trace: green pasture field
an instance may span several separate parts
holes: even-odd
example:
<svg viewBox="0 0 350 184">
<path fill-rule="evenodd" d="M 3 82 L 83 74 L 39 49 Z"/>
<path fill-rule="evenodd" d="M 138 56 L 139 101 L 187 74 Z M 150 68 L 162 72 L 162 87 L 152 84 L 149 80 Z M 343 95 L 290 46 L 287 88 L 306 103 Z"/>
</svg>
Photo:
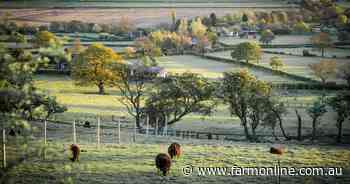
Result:
<svg viewBox="0 0 350 184">
<path fill-rule="evenodd" d="M 328 176 L 281 176 L 281 183 L 291 184 L 294 183 L 300 183 L 304 184 L 309 183 L 315 184 L 334 183 L 345 184 L 350 180 L 349 173 L 350 165 L 349 161 L 350 157 L 350 151 L 347 147 L 333 146 L 321 146 L 311 145 L 307 146 L 290 144 L 284 145 L 286 153 L 280 157 L 269 153 L 270 144 L 244 143 L 236 142 L 222 143 L 203 141 L 190 141 L 174 139 L 160 138 L 143 139 L 136 144 L 109 145 L 102 145 L 98 150 L 94 144 L 88 144 L 80 143 L 81 149 L 85 151 L 81 153 L 80 162 L 72 163 L 68 158 L 72 156 L 68 150 L 69 142 L 64 142 L 57 140 L 50 142 L 46 150 L 46 158 L 38 157 L 30 158 L 25 162 L 15 167 L 10 171 L 9 176 L 12 179 L 8 183 L 78 183 L 90 184 L 101 183 L 128 183 L 132 184 L 141 183 L 172 183 L 177 184 L 192 183 L 197 184 L 216 183 L 220 184 L 229 183 L 259 183 L 266 184 L 275 183 L 277 178 L 272 176 L 198 176 L 197 171 L 197 167 L 273 167 L 277 166 L 277 160 L 280 160 L 281 167 L 293 167 L 297 168 L 306 167 L 341 167 L 343 175 L 338 177 Z M 165 177 L 161 177 L 157 172 L 155 165 L 155 158 L 158 153 L 165 153 L 169 144 L 174 141 L 179 142 L 183 151 L 181 157 L 172 162 L 170 173 Z M 193 175 L 189 176 L 183 176 L 182 169 L 188 166 L 194 167 Z M 14 151 L 9 143 L 9 154 L 13 157 L 21 153 Z M 32 143 L 32 150 L 34 146 Z"/>
<path fill-rule="evenodd" d="M 85 87 L 75 86 L 73 81 L 69 76 L 59 75 L 37 75 L 35 79 L 35 84 L 40 90 L 45 91 L 51 95 L 56 97 L 58 101 L 68 107 L 68 111 L 62 114 L 55 115 L 57 120 L 72 122 L 75 119 L 80 120 L 93 119 L 92 121 L 96 122 L 96 116 L 102 116 L 109 120 L 109 121 L 102 122 L 107 125 L 111 124 L 110 119 L 112 115 L 117 116 L 125 116 L 132 121 L 132 117 L 127 113 L 126 109 L 118 100 L 120 97 L 118 91 L 114 88 L 106 88 L 107 95 L 98 95 L 97 93 L 98 89 L 93 86 Z M 225 105 L 219 105 L 216 109 L 212 116 L 206 117 L 196 114 L 191 114 L 187 116 L 179 122 L 169 127 L 171 128 L 184 130 L 203 131 L 208 131 L 222 133 L 243 133 L 241 128 L 239 119 L 236 117 L 231 117 L 228 111 L 228 107 Z M 323 94 L 321 91 L 299 91 L 284 93 L 286 92 L 280 91 L 276 97 L 284 101 L 294 103 L 311 103 Z M 334 118 L 337 118 L 333 112 L 329 112 L 323 117 L 320 125 L 319 126 L 321 132 L 336 132 L 336 128 Z M 290 108 L 288 113 L 284 117 L 285 125 L 290 132 L 294 135 L 297 122 L 295 113 L 293 108 Z M 306 113 L 305 108 L 300 108 L 299 110 L 303 117 L 305 123 L 304 126 L 309 133 L 311 125 L 311 119 Z M 257 132 L 269 134 L 269 129 L 262 127 Z M 345 131 L 348 131 L 347 123 L 344 123 L 344 127 Z M 331 95 L 335 92 L 326 92 L 327 95 Z"/>
<path fill-rule="evenodd" d="M 260 65 L 271 68 L 270 64 L 270 58 L 276 56 L 282 58 L 283 62 L 285 65 L 283 68 L 284 71 L 290 73 L 315 79 L 319 80 L 313 75 L 311 69 L 310 71 L 309 65 L 312 64 L 317 63 L 324 59 L 325 58 L 317 57 L 309 57 L 295 56 L 287 55 L 275 54 L 263 53 L 262 58 L 259 62 L 259 66 Z M 212 56 L 227 58 L 232 59 L 231 55 L 231 51 L 226 51 L 222 52 L 217 52 L 207 54 L 209 55 L 214 55 Z M 349 62 L 349 59 L 335 59 L 331 58 L 333 59 L 325 59 L 328 60 L 335 60 L 339 66 L 348 62 Z M 333 77 L 328 80 L 342 83 L 346 82 L 345 81 Z"/>
<path fill-rule="evenodd" d="M 198 73 L 206 77 L 214 79 L 218 78 L 223 77 L 223 72 L 232 71 L 238 71 L 245 68 L 233 63 L 224 63 L 213 60 L 205 59 L 200 57 L 189 55 L 184 55 L 182 56 L 173 56 L 163 57 L 159 58 L 159 65 L 165 68 L 166 71 L 173 73 L 182 73 L 188 71 L 195 72 L 193 73 Z M 270 82 L 296 82 L 296 81 L 288 78 L 253 69 L 249 69 L 250 72 L 258 78 Z"/>
<path fill-rule="evenodd" d="M 275 39 L 271 42 L 272 45 L 276 44 L 277 45 L 294 45 L 304 44 L 308 44 L 312 43 L 310 41 L 311 36 L 309 35 L 277 35 Z M 253 41 L 259 42 L 259 36 L 255 39 L 251 36 L 247 39 L 248 38 L 230 37 L 221 37 L 220 36 L 219 41 L 225 44 L 232 45 L 236 45 L 240 43 L 246 42 Z"/>
<path fill-rule="evenodd" d="M 322 54 L 320 50 L 315 48 L 303 47 L 299 48 L 266 48 L 262 49 L 265 51 L 276 52 L 283 52 L 286 54 L 290 54 L 302 56 L 303 54 L 303 50 L 308 50 L 310 54 L 315 54 L 318 56 L 322 56 Z M 335 58 L 343 58 L 350 57 L 350 49 L 342 49 L 334 48 L 330 48 L 325 50 L 325 57 L 332 58 L 335 56 L 337 57 Z M 350 58 L 348 58 L 349 60 L 350 62 Z"/>
</svg>

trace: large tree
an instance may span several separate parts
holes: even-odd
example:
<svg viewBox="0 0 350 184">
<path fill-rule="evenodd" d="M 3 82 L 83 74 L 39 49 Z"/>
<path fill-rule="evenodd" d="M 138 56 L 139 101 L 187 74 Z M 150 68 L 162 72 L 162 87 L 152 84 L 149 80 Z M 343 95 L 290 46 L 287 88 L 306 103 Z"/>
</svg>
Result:
<svg viewBox="0 0 350 184">
<path fill-rule="evenodd" d="M 255 130 L 264 118 L 263 118 L 265 113 L 272 113 L 269 103 L 269 97 L 271 94 L 271 86 L 262 81 L 259 81 L 246 70 L 242 70 L 239 72 L 228 72 L 224 73 L 224 77 L 222 80 L 219 88 L 218 97 L 222 99 L 224 103 L 229 105 L 230 114 L 239 118 L 244 129 L 245 136 L 249 140 L 256 140 L 256 135 Z M 249 130 L 249 124 L 252 131 L 252 135 Z"/>
<path fill-rule="evenodd" d="M 110 48 L 106 47 L 101 44 L 91 44 L 87 49 L 80 53 L 76 61 L 72 63 L 72 72 L 71 74 L 77 85 L 93 85 L 97 86 L 99 90 L 99 94 L 105 94 L 105 86 L 112 86 L 118 81 L 119 71 L 118 67 L 123 61 L 120 55 L 116 53 Z"/>
<path fill-rule="evenodd" d="M 41 31 L 37 33 L 35 39 L 35 43 L 40 47 L 49 47 L 53 45 L 61 45 L 61 40 L 52 33 L 47 31 Z"/>
<path fill-rule="evenodd" d="M 37 112 L 41 114 L 46 114 L 46 117 L 53 113 L 64 112 L 66 108 L 59 105 L 55 99 L 39 92 L 35 87 L 33 81 L 34 73 L 41 61 L 35 58 L 28 52 L 21 49 L 17 49 L 10 51 L 0 47 L 0 121 L 0 125 L 3 131 L 8 131 L 11 129 L 16 129 L 21 131 L 21 135 L 23 138 L 18 139 L 15 137 L 17 143 L 24 145 L 28 144 L 29 140 L 26 136 L 30 134 L 28 130 L 31 128 L 30 123 L 26 122 L 27 116 L 22 112 L 26 111 Z M 24 148 L 24 149 L 20 159 L 14 159 L 4 168 L 0 168 L 0 182 L 4 183 L 8 183 L 9 173 L 13 167 L 33 156 L 32 150 L 37 151 L 36 146 L 32 145 L 30 150 Z"/>
<path fill-rule="evenodd" d="M 338 77 L 346 81 L 347 82 L 349 89 L 350 87 L 350 63 L 347 63 L 342 65 L 338 68 L 337 75 Z"/>
<path fill-rule="evenodd" d="M 248 63 L 250 61 L 260 62 L 258 61 L 260 60 L 262 53 L 261 48 L 257 42 L 243 42 L 245 43 L 241 43 L 233 50 L 235 51 L 231 52 L 231 57 L 234 59 L 240 60 L 244 60 Z"/>
<path fill-rule="evenodd" d="M 350 95 L 349 91 L 345 91 L 344 93 L 338 93 L 337 96 L 333 97 L 331 97 L 328 101 L 328 103 L 333 109 L 337 114 L 337 120 L 336 125 L 338 129 L 337 141 L 339 144 L 342 140 L 343 126 L 343 122 L 349 118 L 350 116 Z"/>
<path fill-rule="evenodd" d="M 321 79 L 322 83 L 325 84 L 328 78 L 329 78 L 336 75 L 336 61 L 331 61 L 333 60 L 327 61 L 328 60 L 323 60 L 318 63 L 310 64 L 309 67 L 313 73 L 317 78 Z"/>
<path fill-rule="evenodd" d="M 311 41 L 314 47 L 318 48 L 321 52 L 322 53 L 322 57 L 324 57 L 325 53 L 325 51 L 327 48 L 331 48 L 333 44 L 332 45 L 332 40 L 329 34 L 324 32 L 322 32 L 320 33 L 315 35 L 311 37 Z"/>
<path fill-rule="evenodd" d="M 275 35 L 274 34 L 270 29 L 265 29 L 267 30 L 263 30 L 261 33 L 261 36 L 259 41 L 266 45 L 267 45 L 272 42 L 273 39 L 275 39 Z"/>
<path fill-rule="evenodd" d="M 130 65 L 122 64 L 119 68 L 118 78 L 119 78 L 118 82 L 115 84 L 116 88 L 120 91 L 121 97 L 117 99 L 127 108 L 128 112 L 131 116 L 135 118 L 137 128 L 141 128 L 141 121 L 142 109 L 144 106 L 144 102 L 147 96 L 148 90 L 149 90 L 147 85 L 155 79 L 158 73 L 158 69 L 157 64 L 154 59 L 149 58 L 151 57 L 146 56 L 141 59 Z"/>
<path fill-rule="evenodd" d="M 146 105 L 144 109 L 145 112 L 151 119 L 158 118 L 159 122 L 159 128 L 164 127 L 166 122 L 169 125 L 173 124 L 181 120 L 185 116 L 191 113 L 196 113 L 204 115 L 208 115 L 211 113 L 215 106 L 214 94 L 215 90 L 215 85 L 207 79 L 197 74 L 187 72 L 185 73 L 176 75 L 172 75 L 158 80 L 153 87 L 153 90 L 149 97 L 146 101 Z M 165 121 L 165 116 L 167 120 Z"/>
<path fill-rule="evenodd" d="M 317 127 L 320 123 L 320 118 L 327 112 L 325 100 L 322 96 L 321 98 L 317 99 L 307 110 L 308 115 L 312 118 L 312 140 L 315 140 L 317 135 Z"/>
</svg>

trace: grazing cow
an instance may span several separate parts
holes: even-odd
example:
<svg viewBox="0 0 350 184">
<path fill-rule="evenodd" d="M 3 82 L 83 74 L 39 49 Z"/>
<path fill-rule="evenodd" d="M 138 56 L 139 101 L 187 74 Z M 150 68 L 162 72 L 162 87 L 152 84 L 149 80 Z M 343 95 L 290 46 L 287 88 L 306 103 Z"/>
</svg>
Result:
<svg viewBox="0 0 350 184">
<path fill-rule="evenodd" d="M 83 126 L 86 128 L 91 128 L 90 122 L 89 121 L 85 121 Z"/>
<path fill-rule="evenodd" d="M 175 142 L 176 143 L 172 143 L 168 148 L 168 153 L 170 156 L 172 160 L 176 155 L 176 158 L 179 158 L 181 154 L 181 148 L 180 144 L 179 144 Z"/>
<path fill-rule="evenodd" d="M 10 129 L 9 134 L 11 136 L 15 137 L 16 136 L 16 132 L 12 129 Z"/>
<path fill-rule="evenodd" d="M 275 147 L 271 147 L 270 149 L 270 153 L 273 154 L 282 155 L 284 151 L 283 148 Z"/>
<path fill-rule="evenodd" d="M 80 147 L 76 144 L 72 144 L 70 148 L 73 157 L 69 159 L 73 162 L 78 161 L 79 161 L 80 149 Z"/>
<path fill-rule="evenodd" d="M 171 165 L 171 157 L 170 159 L 169 155 L 162 153 L 161 153 L 157 155 L 155 159 L 157 169 L 158 169 L 162 172 L 163 176 L 166 176 L 170 169 Z"/>
</svg>

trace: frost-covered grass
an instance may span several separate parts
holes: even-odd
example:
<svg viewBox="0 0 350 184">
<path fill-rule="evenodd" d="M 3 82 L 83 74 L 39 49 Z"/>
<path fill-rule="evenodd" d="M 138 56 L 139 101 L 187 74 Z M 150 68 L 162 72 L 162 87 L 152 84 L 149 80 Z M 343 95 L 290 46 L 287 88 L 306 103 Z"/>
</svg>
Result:
<svg viewBox="0 0 350 184">
<path fill-rule="evenodd" d="M 22 164 L 14 168 L 10 173 L 11 183 L 109 183 L 161 183 L 163 179 L 169 183 L 263 183 L 274 183 L 277 179 L 272 176 L 208 176 L 202 177 L 196 176 L 196 167 L 274 167 L 277 163 L 277 157 L 269 153 L 270 144 L 262 144 L 238 142 L 224 143 L 209 142 L 201 141 L 193 142 L 177 140 L 182 145 L 183 155 L 177 160 L 172 163 L 170 174 L 164 179 L 157 174 L 154 159 L 157 154 L 167 151 L 167 147 L 173 140 L 164 140 L 164 138 L 159 138 L 141 142 L 136 144 L 108 145 L 102 145 L 98 150 L 94 144 L 81 144 L 82 151 L 79 163 L 73 163 L 68 160 L 71 154 L 67 150 L 69 142 L 50 142 L 46 152 L 46 159 L 44 160 L 40 157 L 30 158 Z M 327 176 L 310 176 L 306 177 L 296 176 L 282 176 L 281 183 L 347 183 L 350 179 L 349 173 L 350 165 L 349 161 L 350 157 L 350 151 L 347 147 L 327 146 L 305 146 L 288 144 L 284 146 L 287 152 L 280 157 L 281 167 L 343 167 L 343 176 L 337 177 Z M 194 174 L 191 176 L 184 176 L 181 169 L 186 166 L 190 166 L 194 167 Z"/>
</svg>

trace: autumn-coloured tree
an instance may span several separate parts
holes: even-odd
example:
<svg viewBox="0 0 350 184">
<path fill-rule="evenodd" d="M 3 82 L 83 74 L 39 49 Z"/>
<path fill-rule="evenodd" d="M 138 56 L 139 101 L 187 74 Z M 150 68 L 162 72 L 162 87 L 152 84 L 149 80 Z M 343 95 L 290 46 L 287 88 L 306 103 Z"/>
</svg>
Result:
<svg viewBox="0 0 350 184">
<path fill-rule="evenodd" d="M 325 84 L 327 79 L 333 76 L 335 76 L 336 72 L 337 65 L 336 61 L 328 60 L 323 60 L 318 63 L 312 64 L 309 65 L 309 67 L 312 71 L 315 76 L 320 79 L 321 79 L 322 83 Z"/>
<path fill-rule="evenodd" d="M 161 56 L 162 54 L 161 48 L 156 45 L 149 37 L 141 37 L 143 38 L 138 38 L 135 43 L 136 48 L 138 48 L 144 56 L 148 56 L 152 57 Z"/>
<path fill-rule="evenodd" d="M 310 32 L 311 30 L 310 26 L 304 22 L 302 21 L 300 21 L 296 23 L 293 28 L 294 32 L 301 34 Z"/>
<path fill-rule="evenodd" d="M 233 50 L 235 51 L 231 52 L 231 57 L 234 59 L 240 60 L 244 60 L 248 63 L 250 61 L 254 61 L 258 63 L 261 57 L 262 53 L 260 45 L 256 42 L 243 42 L 245 43 L 241 43 Z"/>
<path fill-rule="evenodd" d="M 136 51 L 137 50 L 133 47 L 126 47 L 124 50 L 125 54 L 127 58 L 131 58 L 135 57 Z"/>
<path fill-rule="evenodd" d="M 191 25 L 191 32 L 193 36 L 197 38 L 201 38 L 204 37 L 207 31 L 207 27 L 203 24 L 202 23 L 201 19 L 199 18 L 198 18 L 192 22 Z"/>
<path fill-rule="evenodd" d="M 188 33 L 188 22 L 186 18 L 182 18 L 180 21 L 180 23 L 177 29 L 177 32 L 181 35 L 187 35 Z"/>
<path fill-rule="evenodd" d="M 110 48 L 106 47 L 101 44 L 91 44 L 87 49 L 80 53 L 77 60 L 72 65 L 72 77 L 75 81 L 77 85 L 96 85 L 99 90 L 99 94 L 105 94 L 105 86 L 111 86 L 115 84 L 118 80 L 118 71 L 119 73 L 118 66 L 123 62 L 121 56 L 116 53 Z"/>
<path fill-rule="evenodd" d="M 175 30 L 176 26 L 176 11 L 175 10 L 171 10 L 171 14 L 170 12 L 172 23 L 172 30 Z"/>
<path fill-rule="evenodd" d="M 126 16 L 122 16 L 118 24 L 119 26 L 119 30 L 123 33 L 127 33 L 134 30 L 135 28 L 134 23 L 129 19 L 130 18 Z"/>
<path fill-rule="evenodd" d="M 53 33 L 46 31 L 40 31 L 42 32 L 38 32 L 36 35 L 35 43 L 40 47 L 49 47 L 53 45 L 61 45 L 60 39 L 56 37 Z"/>
<path fill-rule="evenodd" d="M 273 70 L 277 70 L 281 69 L 284 65 L 282 60 L 281 58 L 277 56 L 274 56 L 270 58 L 270 66 L 271 66 Z"/>
<path fill-rule="evenodd" d="M 73 51 L 71 51 L 73 55 L 77 55 L 81 53 L 84 49 L 84 47 L 82 46 L 79 38 L 76 38 L 74 41 L 74 43 L 71 49 Z"/>
<path fill-rule="evenodd" d="M 322 57 L 324 57 L 325 51 L 328 48 L 332 47 L 332 40 L 329 34 L 324 32 L 322 32 L 316 35 L 312 36 L 311 41 L 314 47 L 318 48 L 321 52 L 322 53 Z"/>
<path fill-rule="evenodd" d="M 262 42 L 262 43 L 267 45 L 272 42 L 273 39 L 275 39 L 275 35 L 274 34 L 270 29 L 265 29 L 267 30 L 263 30 L 261 33 L 261 36 L 259 41 Z"/>
</svg>

